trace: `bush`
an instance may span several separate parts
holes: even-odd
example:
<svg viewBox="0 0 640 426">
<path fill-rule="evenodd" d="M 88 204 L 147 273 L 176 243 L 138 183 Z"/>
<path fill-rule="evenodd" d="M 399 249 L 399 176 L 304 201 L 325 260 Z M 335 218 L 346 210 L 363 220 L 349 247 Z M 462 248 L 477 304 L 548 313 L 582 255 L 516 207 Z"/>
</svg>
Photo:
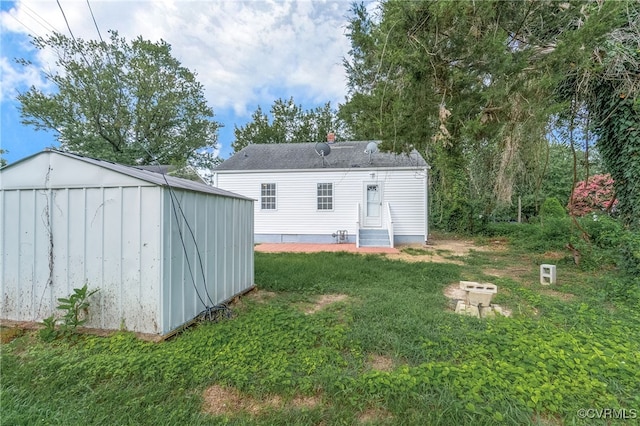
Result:
<svg viewBox="0 0 640 426">
<path fill-rule="evenodd" d="M 612 178 L 609 174 L 602 174 L 593 176 L 586 181 L 577 182 L 568 207 L 572 215 L 579 216 L 583 216 L 595 211 L 605 211 L 609 206 L 614 196 L 614 182 Z M 617 203 L 614 200 L 614 205 Z"/>
<path fill-rule="evenodd" d="M 584 270 L 594 270 L 604 267 L 608 265 L 613 266 L 619 264 L 619 249 L 620 241 L 623 231 L 621 224 L 607 215 L 603 214 L 592 214 L 576 219 L 581 229 L 575 229 L 572 238 L 572 243 L 579 251 L 581 255 L 581 260 L 580 267 Z M 588 240 L 583 239 L 582 235 L 582 229 L 588 236 Z"/>
<path fill-rule="evenodd" d="M 560 250 L 565 250 L 566 245 L 572 240 L 572 232 L 573 230 L 571 220 L 566 215 L 563 217 L 552 216 L 545 219 L 541 227 L 540 240 L 538 244 L 541 249 L 546 250 L 551 250 L 555 251 Z"/>
<path fill-rule="evenodd" d="M 623 234 L 623 229 L 621 223 L 605 214 L 593 213 L 593 214 L 585 216 L 579 219 L 579 222 L 582 227 L 588 234 L 592 243 L 597 247 L 603 249 L 614 249 L 618 247 Z"/>
<path fill-rule="evenodd" d="M 552 250 L 564 250 L 565 245 L 570 241 L 571 223 L 569 217 L 564 218 L 551 218 L 546 221 L 544 226 L 537 224 L 497 223 L 489 224 L 484 234 L 489 237 L 501 236 L 508 237 L 513 245 L 524 250 L 539 253 Z"/>
<path fill-rule="evenodd" d="M 639 287 L 640 269 L 640 233 L 624 229 L 621 223 L 605 214 L 592 213 L 579 219 L 579 223 L 589 236 L 591 244 L 581 244 L 585 247 L 584 251 L 588 252 L 595 267 L 601 267 L 607 264 L 615 264 L 626 279 L 622 280 L 630 287 Z M 618 282 L 613 287 L 621 287 Z M 621 294 L 617 289 L 614 293 Z"/>
<path fill-rule="evenodd" d="M 554 197 L 550 197 L 545 200 L 541 207 L 540 212 L 540 218 L 543 223 L 546 219 L 556 218 L 567 218 L 567 213 L 562 205 L 558 199 Z"/>
<path fill-rule="evenodd" d="M 636 301 L 640 300 L 640 279 L 628 277 L 612 277 L 603 281 L 604 298 L 610 301 L 623 302 Z"/>
<path fill-rule="evenodd" d="M 640 232 L 634 231 L 625 231 L 620 240 L 620 261 L 619 265 L 624 274 L 635 280 L 637 286 L 640 276 Z"/>
<path fill-rule="evenodd" d="M 444 231 L 466 234 L 476 234 L 484 231 L 488 223 L 488 216 L 482 213 L 482 211 L 479 207 L 478 203 L 468 202 L 462 202 L 447 210 L 445 213 L 443 221 L 441 225 Z"/>
</svg>

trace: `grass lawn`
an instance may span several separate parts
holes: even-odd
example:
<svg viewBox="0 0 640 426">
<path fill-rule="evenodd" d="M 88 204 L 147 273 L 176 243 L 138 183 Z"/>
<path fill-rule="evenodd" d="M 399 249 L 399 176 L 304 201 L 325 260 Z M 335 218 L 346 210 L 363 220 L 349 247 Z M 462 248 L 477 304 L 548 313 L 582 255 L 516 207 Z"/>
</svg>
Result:
<svg viewBox="0 0 640 426">
<path fill-rule="evenodd" d="M 512 248 L 498 251 L 474 251 L 460 264 L 411 262 L 343 253 L 299 254 L 256 254 L 256 282 L 260 290 L 233 307 L 234 318 L 217 323 L 203 323 L 163 343 L 140 342 L 130 333 L 120 332 L 108 337 L 83 336 L 78 340 L 43 343 L 33 331 L 1 346 L 1 425 L 98 425 L 323 424 L 491 425 L 636 424 L 640 422 L 640 307 L 637 301 L 607 302 L 602 277 L 614 272 L 602 270 L 589 273 L 578 271 L 565 256 L 527 254 Z M 500 289 L 494 301 L 512 311 L 512 316 L 483 320 L 454 314 L 442 290 L 462 279 L 494 282 Z M 538 285 L 538 265 L 542 262 L 558 264 L 559 283 L 551 288 Z"/>
</svg>

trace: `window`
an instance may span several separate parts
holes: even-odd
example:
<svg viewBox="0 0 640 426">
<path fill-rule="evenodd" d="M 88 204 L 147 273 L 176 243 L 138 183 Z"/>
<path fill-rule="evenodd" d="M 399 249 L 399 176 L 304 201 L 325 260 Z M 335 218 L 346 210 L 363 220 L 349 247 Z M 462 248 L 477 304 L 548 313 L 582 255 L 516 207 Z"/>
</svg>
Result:
<svg viewBox="0 0 640 426">
<path fill-rule="evenodd" d="M 317 210 L 333 210 L 333 183 L 317 183 Z"/>
<path fill-rule="evenodd" d="M 261 186 L 261 210 L 276 210 L 276 183 L 262 183 Z"/>
</svg>

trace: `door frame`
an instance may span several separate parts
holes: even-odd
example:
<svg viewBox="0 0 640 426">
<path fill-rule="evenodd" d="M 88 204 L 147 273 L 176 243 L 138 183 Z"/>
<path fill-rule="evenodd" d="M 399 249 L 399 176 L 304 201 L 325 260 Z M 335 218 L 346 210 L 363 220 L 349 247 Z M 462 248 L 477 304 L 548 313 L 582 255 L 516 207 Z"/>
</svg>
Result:
<svg viewBox="0 0 640 426">
<path fill-rule="evenodd" d="M 363 212 L 363 221 L 362 223 L 364 228 L 378 228 L 382 227 L 383 206 L 384 194 L 383 186 L 382 182 L 376 181 L 364 181 L 363 184 L 363 203 L 364 207 Z M 369 216 L 369 205 L 367 197 L 368 193 L 368 187 L 371 185 L 375 185 L 378 187 L 379 199 L 379 212 L 378 216 Z"/>
</svg>

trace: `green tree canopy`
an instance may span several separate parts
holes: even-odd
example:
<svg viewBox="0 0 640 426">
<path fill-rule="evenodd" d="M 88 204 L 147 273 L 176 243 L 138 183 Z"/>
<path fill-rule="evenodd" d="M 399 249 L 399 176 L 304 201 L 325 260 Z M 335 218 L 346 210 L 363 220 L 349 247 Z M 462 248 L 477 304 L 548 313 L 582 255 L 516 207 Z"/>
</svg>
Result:
<svg viewBox="0 0 640 426">
<path fill-rule="evenodd" d="M 599 91 L 610 102 L 588 121 L 596 133 L 606 167 L 616 167 L 607 157 L 605 128 L 613 127 L 611 117 L 637 104 L 636 99 L 638 40 L 633 33 L 639 28 L 637 17 L 638 2 L 558 1 L 509 1 L 387 0 L 382 3 L 377 14 L 373 14 L 363 5 L 354 5 L 348 32 L 352 46 L 346 65 L 350 97 L 339 113 L 359 139 L 380 138 L 387 149 L 398 151 L 414 148 L 421 150 L 432 167 L 434 190 L 434 220 L 446 222 L 448 216 L 460 217 L 460 210 L 465 211 L 463 222 L 485 215 L 502 205 L 509 204 L 515 195 L 538 193 L 546 169 L 550 126 L 559 117 L 566 119 L 565 125 L 572 128 L 578 111 L 594 112 L 596 103 L 571 94 Z M 615 131 L 619 141 L 624 131 L 627 139 L 637 134 L 620 124 Z M 626 113 L 625 123 L 633 123 L 637 110 Z M 613 150 L 620 154 L 622 147 Z"/>
<path fill-rule="evenodd" d="M 235 152 L 252 143 L 289 143 L 325 141 L 329 132 L 333 132 L 338 140 L 348 138 L 349 134 L 343 123 L 337 116 L 337 112 L 332 109 L 329 101 L 324 106 L 309 110 L 305 110 L 299 105 L 295 104 L 293 98 L 287 100 L 277 99 L 271 107 L 269 117 L 259 106 L 252 116 L 252 120 L 242 127 L 234 126 L 235 141 L 231 144 Z"/>
<path fill-rule="evenodd" d="M 18 95 L 23 123 L 34 126 L 37 130 L 55 130 L 62 149 L 81 154 L 128 164 L 149 164 L 153 163 L 206 166 L 213 161 L 219 124 L 212 119 L 214 114 L 204 98 L 203 86 L 197 81 L 195 73 L 182 66 L 171 54 L 171 46 L 163 41 L 153 43 L 138 37 L 129 43 L 116 32 L 111 32 L 109 41 L 98 41 L 75 39 L 56 33 L 46 38 L 36 37 L 31 40 L 36 48 L 52 50 L 57 54 L 57 69 L 45 72 L 45 78 L 56 87 L 56 92 L 48 94 L 34 87 Z"/>
<path fill-rule="evenodd" d="M 640 1 L 607 2 L 602 5 L 589 4 L 588 12 L 592 15 L 600 14 L 599 19 L 589 18 L 581 29 L 585 34 L 583 45 L 577 51 L 571 51 L 565 47 L 566 55 L 572 59 L 568 62 L 561 61 L 561 57 L 556 58 L 555 69 L 559 69 L 563 78 L 557 90 L 558 98 L 571 106 L 584 106 L 589 112 L 594 130 L 598 138 L 597 145 L 606 169 L 614 179 L 614 185 L 619 204 L 615 207 L 626 224 L 640 231 L 640 186 L 638 182 L 640 171 L 640 72 Z"/>
</svg>

